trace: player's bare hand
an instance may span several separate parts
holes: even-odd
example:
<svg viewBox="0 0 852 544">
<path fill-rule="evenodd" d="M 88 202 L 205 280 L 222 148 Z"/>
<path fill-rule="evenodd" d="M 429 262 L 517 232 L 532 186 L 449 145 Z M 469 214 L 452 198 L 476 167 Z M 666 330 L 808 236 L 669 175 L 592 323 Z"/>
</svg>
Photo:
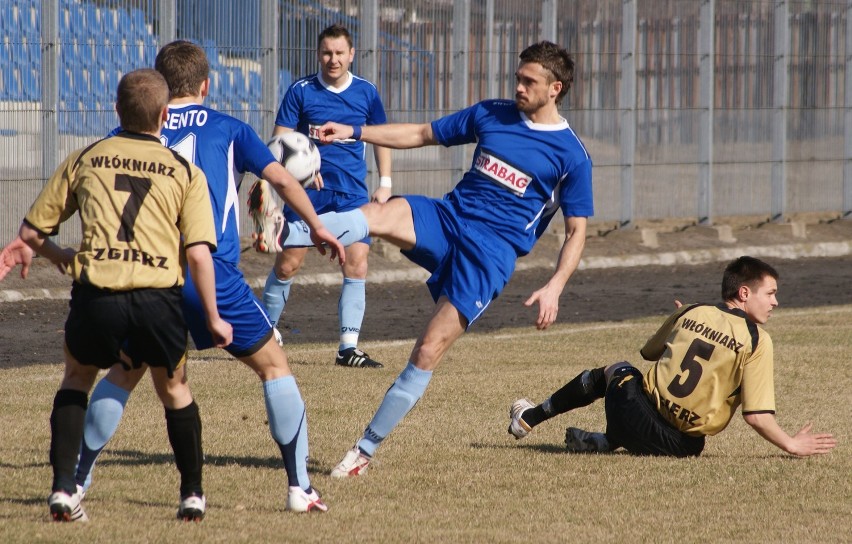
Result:
<svg viewBox="0 0 852 544">
<path fill-rule="evenodd" d="M 329 231 L 324 227 L 313 229 L 310 235 L 313 242 L 322 256 L 328 253 L 329 259 L 334 261 L 336 258 L 341 266 L 345 263 L 345 252 L 344 248 L 338 239 Z"/>
<path fill-rule="evenodd" d="M 678 309 L 682 307 L 683 305 L 684 304 L 680 301 L 676 299 L 674 301 L 675 308 Z"/>
<path fill-rule="evenodd" d="M 392 191 L 390 187 L 380 187 L 371 195 L 371 202 L 378 203 L 382 204 L 388 201 L 388 200 L 392 195 Z"/>
<path fill-rule="evenodd" d="M 233 333 L 232 326 L 227 322 L 218 317 L 208 321 L 207 325 L 213 339 L 214 347 L 223 348 L 232 343 L 233 339 Z"/>
<path fill-rule="evenodd" d="M 317 172 L 311 182 L 305 184 L 303 188 L 309 188 L 318 190 L 322 190 L 324 184 L 322 176 L 320 172 Z"/>
<path fill-rule="evenodd" d="M 809 422 L 793 436 L 793 445 L 790 450 L 792 454 L 803 457 L 828 453 L 837 446 L 837 441 L 832 434 L 826 433 L 812 433 L 812 423 Z"/>
<path fill-rule="evenodd" d="M 558 313 L 558 303 L 560 293 L 546 285 L 546 286 L 534 292 L 525 302 L 525 306 L 529 307 L 537 303 L 539 304 L 539 311 L 536 322 L 536 329 L 543 330 L 547 328 L 556 321 Z"/>
<path fill-rule="evenodd" d="M 344 140 L 349 139 L 353 136 L 354 130 L 352 126 L 331 122 L 326 122 L 319 130 L 319 139 L 323 144 L 328 144 L 338 140 Z"/>
<path fill-rule="evenodd" d="M 0 252 L 0 281 L 13 269 L 18 265 L 21 265 L 20 277 L 24 279 L 27 278 L 34 252 L 19 236 L 3 248 L 2 252 Z"/>
</svg>

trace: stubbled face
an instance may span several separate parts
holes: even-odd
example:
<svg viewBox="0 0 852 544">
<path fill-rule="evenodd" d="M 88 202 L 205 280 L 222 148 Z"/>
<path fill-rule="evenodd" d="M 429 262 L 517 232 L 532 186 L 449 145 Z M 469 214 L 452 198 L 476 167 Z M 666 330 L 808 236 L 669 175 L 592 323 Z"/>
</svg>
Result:
<svg viewBox="0 0 852 544">
<path fill-rule="evenodd" d="M 321 42 L 317 52 L 323 78 L 326 83 L 336 86 L 344 82 L 348 71 L 354 58 L 354 48 L 351 48 L 346 38 L 341 36 L 337 38 L 324 38 Z"/>
<path fill-rule="evenodd" d="M 534 113 L 555 99 L 559 90 L 555 87 L 562 84 L 555 81 L 549 83 L 549 72 L 538 63 L 530 62 L 521 64 L 516 71 L 516 80 L 515 101 L 518 109 L 526 114 Z"/>
<path fill-rule="evenodd" d="M 755 289 L 744 286 L 740 288 L 740 296 L 742 300 L 742 308 L 751 320 L 759 324 L 765 324 L 769 319 L 774 308 L 778 306 L 776 295 L 778 289 L 776 279 L 765 275 Z"/>
</svg>

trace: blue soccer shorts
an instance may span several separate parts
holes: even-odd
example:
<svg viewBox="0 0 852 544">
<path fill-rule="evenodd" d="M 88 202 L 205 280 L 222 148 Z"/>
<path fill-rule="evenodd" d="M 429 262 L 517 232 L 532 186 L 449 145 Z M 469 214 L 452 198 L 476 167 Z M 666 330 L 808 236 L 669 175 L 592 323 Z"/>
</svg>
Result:
<svg viewBox="0 0 852 544">
<path fill-rule="evenodd" d="M 233 342 L 224 349 L 236 357 L 251 355 L 264 346 L 273 334 L 272 325 L 263 305 L 246 282 L 242 273 L 235 264 L 213 258 L 216 286 L 217 306 L 220 317 L 232 325 L 233 335 Z M 207 327 L 203 307 L 190 274 L 187 275 L 183 293 L 183 305 L 184 317 L 196 348 L 201 350 L 213 347 L 213 339 Z"/>
<path fill-rule="evenodd" d="M 356 195 L 325 189 L 319 190 L 308 188 L 306 192 L 317 214 L 332 212 L 345 212 L 359 208 L 369 202 L 369 198 L 363 195 Z M 295 212 L 287 206 L 284 206 L 283 211 L 285 217 L 288 222 L 294 222 L 302 219 Z M 368 236 L 360 241 L 369 245 L 372 239 Z"/>
<path fill-rule="evenodd" d="M 426 283 L 435 302 L 444 295 L 466 319 L 468 328 L 473 324 L 504 288 L 513 273 L 517 254 L 509 244 L 477 224 L 468 222 L 460 217 L 453 201 L 435 199 L 417 195 L 403 196 L 411 207 L 416 238 L 415 248 L 401 252 L 412 261 L 433 274 Z"/>
</svg>

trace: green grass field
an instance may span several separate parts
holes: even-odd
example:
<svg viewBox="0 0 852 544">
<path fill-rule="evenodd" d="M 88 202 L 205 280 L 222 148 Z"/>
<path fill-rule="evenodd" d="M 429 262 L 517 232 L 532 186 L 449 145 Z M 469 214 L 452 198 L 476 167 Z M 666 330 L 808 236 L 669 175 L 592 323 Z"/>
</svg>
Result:
<svg viewBox="0 0 852 544">
<path fill-rule="evenodd" d="M 601 430 L 604 422 L 602 402 L 544 423 L 522 442 L 506 434 L 508 405 L 520 395 L 538 401 L 583 369 L 629 358 L 643 368 L 637 350 L 659 323 L 659 317 L 620 323 L 560 325 L 541 333 L 529 328 L 468 335 L 458 342 L 435 375 L 425 397 L 383 445 L 366 477 L 335 482 L 327 475 L 360 434 L 388 387 L 404 364 L 414 341 L 364 344 L 387 368 L 375 372 L 345 369 L 328 364 L 334 345 L 292 347 L 288 354 L 308 407 L 312 479 L 331 509 L 327 514 L 297 515 L 284 512 L 286 481 L 278 451 L 268 433 L 259 381 L 246 367 L 216 351 L 193 353 L 190 380 L 202 414 L 206 463 L 204 480 L 209 510 L 203 524 L 183 524 L 175 520 L 178 481 L 165 431 L 163 411 L 147 380 L 133 395 L 119 431 L 100 460 L 92 488 L 84 503 L 91 520 L 88 524 L 49 523 L 46 503 L 51 477 L 48 461 L 49 415 L 62 364 L 0 370 L 0 474 L 0 542 L 627 542 L 849 542 L 852 530 L 852 454 L 850 449 L 852 306 L 777 311 L 767 327 L 775 343 L 777 419 L 789 433 L 813 420 L 816 430 L 834 432 L 840 446 L 828 456 L 805 459 L 788 457 L 760 438 L 738 416 L 722 434 L 710 438 L 703 457 L 688 460 L 637 458 L 625 454 L 573 455 L 562 451 L 564 428 L 569 425 Z"/>
</svg>

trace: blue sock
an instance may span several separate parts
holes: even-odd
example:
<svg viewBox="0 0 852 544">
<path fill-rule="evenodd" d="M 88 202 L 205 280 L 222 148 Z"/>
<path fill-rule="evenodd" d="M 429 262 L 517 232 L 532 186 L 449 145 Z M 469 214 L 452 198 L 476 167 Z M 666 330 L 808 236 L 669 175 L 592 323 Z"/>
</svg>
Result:
<svg viewBox="0 0 852 544">
<path fill-rule="evenodd" d="M 366 218 L 359 208 L 345 212 L 327 212 L 319 216 L 325 227 L 338 238 L 344 247 L 361 240 L 370 234 Z M 310 230 L 304 221 L 289 222 L 289 231 L 284 239 L 279 241 L 282 247 L 313 247 L 313 243 L 310 237 Z"/>
<path fill-rule="evenodd" d="M 432 377 L 432 371 L 426 371 L 418 369 L 410 361 L 388 390 L 381 404 L 357 445 L 363 451 L 370 456 L 374 455 L 375 451 L 384 439 L 399 423 L 415 405 L 424 393 Z"/>
<path fill-rule="evenodd" d="M 275 328 L 286 305 L 293 279 L 286 280 L 282 280 L 277 277 L 273 269 L 267 278 L 263 294 L 263 302 L 273 326 Z"/>
<path fill-rule="evenodd" d="M 82 444 L 75 477 L 76 483 L 87 490 L 91 484 L 93 468 L 99 454 L 117 430 L 130 394 L 131 393 L 113 384 L 106 379 L 101 379 L 92 393 L 85 420 Z"/>
<path fill-rule="evenodd" d="M 307 468 L 308 444 L 306 415 L 304 403 L 294 377 L 290 375 L 263 383 L 264 397 L 271 434 L 278 445 L 281 452 L 288 478 L 288 485 L 292 487 L 298 486 L 307 491 L 311 489 Z"/>
<path fill-rule="evenodd" d="M 357 346 L 361 327 L 365 311 L 365 280 L 359 279 L 344 278 L 338 307 L 340 330 L 340 336 L 339 351 Z"/>
</svg>

